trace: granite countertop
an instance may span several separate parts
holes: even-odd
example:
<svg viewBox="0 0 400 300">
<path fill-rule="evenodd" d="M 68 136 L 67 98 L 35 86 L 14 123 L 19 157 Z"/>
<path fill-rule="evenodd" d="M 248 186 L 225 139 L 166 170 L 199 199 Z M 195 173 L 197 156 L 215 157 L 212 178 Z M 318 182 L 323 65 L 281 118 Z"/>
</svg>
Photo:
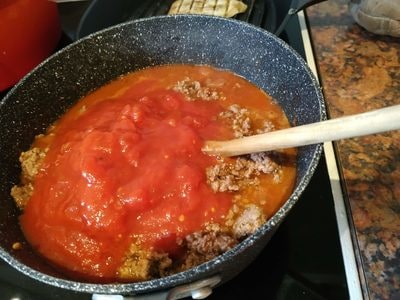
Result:
<svg viewBox="0 0 400 300">
<path fill-rule="evenodd" d="M 334 143 L 339 168 L 348 211 L 349 220 L 353 230 L 353 240 L 358 260 L 359 272 L 365 298 L 376 299 L 400 299 L 400 130 L 386 133 L 344 140 Z M 331 0 L 314 5 L 306 9 L 317 67 L 330 118 L 364 112 L 392 105 L 400 104 L 400 39 L 372 34 L 356 24 L 348 10 L 348 1 L 338 0 Z"/>
</svg>

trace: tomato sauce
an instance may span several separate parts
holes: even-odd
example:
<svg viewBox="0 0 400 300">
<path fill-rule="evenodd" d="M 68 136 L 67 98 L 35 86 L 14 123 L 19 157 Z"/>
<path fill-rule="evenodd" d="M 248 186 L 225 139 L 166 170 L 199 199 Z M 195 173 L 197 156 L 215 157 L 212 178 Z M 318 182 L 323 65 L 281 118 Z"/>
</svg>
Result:
<svg viewBox="0 0 400 300">
<path fill-rule="evenodd" d="M 207 183 L 205 169 L 216 163 L 216 158 L 205 154 L 201 151 L 204 141 L 209 139 L 220 140 L 233 138 L 233 132 L 216 117 L 232 103 L 243 104 L 281 116 L 279 107 L 265 100 L 267 96 L 244 80 L 228 72 L 207 67 L 206 66 L 166 66 L 139 71 L 120 78 L 83 98 L 73 107 L 44 135 L 38 136 L 33 145 L 49 149 L 34 183 L 34 191 L 21 217 L 21 225 L 26 238 L 38 251 L 52 262 L 70 271 L 91 278 L 115 279 L 117 270 L 130 243 L 137 239 L 144 247 L 170 253 L 179 251 L 175 240 L 202 228 L 206 223 L 222 223 L 232 205 L 233 194 L 226 192 L 214 192 Z M 224 99 L 220 101 L 187 101 L 184 95 L 169 87 L 186 76 L 199 80 L 208 80 L 223 92 Z M 290 193 L 292 184 L 281 192 L 277 189 L 278 199 L 266 209 L 270 215 Z M 277 126 L 288 126 L 285 122 L 276 121 Z"/>
</svg>

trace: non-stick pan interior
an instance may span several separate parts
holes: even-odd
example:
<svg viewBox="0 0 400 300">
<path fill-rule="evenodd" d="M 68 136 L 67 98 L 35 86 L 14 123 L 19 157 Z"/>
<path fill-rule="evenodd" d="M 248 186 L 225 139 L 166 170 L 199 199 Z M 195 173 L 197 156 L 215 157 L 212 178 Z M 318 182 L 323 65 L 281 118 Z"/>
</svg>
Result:
<svg viewBox="0 0 400 300">
<path fill-rule="evenodd" d="M 245 241 L 238 247 L 216 259 L 182 274 L 142 283 L 105 285 L 77 283 L 68 280 L 37 257 L 24 242 L 18 223 L 18 212 L 13 203 L 10 193 L 11 187 L 18 182 L 20 172 L 18 158 L 20 152 L 28 149 L 35 135 L 41 133 L 79 98 L 124 73 L 155 65 L 176 63 L 205 64 L 233 71 L 254 83 L 274 97 L 282 106 L 292 124 L 297 125 L 319 121 L 325 118 L 323 99 L 317 83 L 302 58 L 276 36 L 243 22 L 214 17 L 181 15 L 154 17 L 135 21 L 113 27 L 89 36 L 60 51 L 38 67 L 13 88 L 0 104 L 0 124 L 1 132 L 0 155 L 0 198 L 2 208 L 0 212 L 0 256 L 21 271 L 39 280 L 70 289 L 91 292 L 110 293 L 143 292 L 167 287 L 219 272 L 223 275 L 228 270 L 233 274 L 231 259 L 237 259 L 244 262 L 234 264 L 239 272 L 248 262 L 249 253 L 242 255 L 243 249 L 251 250 L 257 239 L 268 241 L 264 236 L 270 234 L 296 201 L 307 184 L 319 159 L 321 147 L 316 145 L 299 148 L 297 184 L 295 193 L 278 214 L 251 239 Z M 22 250 L 12 250 L 13 242 L 23 242 Z M 263 244 L 259 244 L 253 256 L 262 248 Z"/>
</svg>

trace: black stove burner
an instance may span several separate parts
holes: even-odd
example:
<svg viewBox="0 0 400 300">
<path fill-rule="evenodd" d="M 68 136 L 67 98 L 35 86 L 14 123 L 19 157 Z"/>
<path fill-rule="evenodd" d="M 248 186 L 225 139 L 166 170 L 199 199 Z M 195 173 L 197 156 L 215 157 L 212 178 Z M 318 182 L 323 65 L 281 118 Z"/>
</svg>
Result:
<svg viewBox="0 0 400 300">
<path fill-rule="evenodd" d="M 305 299 L 310 300 L 334 300 L 349 299 L 348 290 L 345 274 L 330 184 L 324 157 L 322 156 L 317 169 L 310 183 L 296 204 L 258 258 L 234 279 L 214 289 L 213 294 L 207 298 L 211 300 L 218 299 L 261 299 L 284 300 L 292 299 L 299 300 Z M 71 300 L 91 299 L 91 295 L 69 291 L 44 284 L 28 277 L 17 271 L 0 260 L 0 291 L 1 299 L 40 300 L 66 299 Z M 63 6 L 61 11 L 65 33 L 60 48 L 72 41 L 76 23 L 70 22 L 72 18 L 76 18 L 77 12 L 83 12 L 82 7 L 76 4 Z M 287 25 L 285 31 L 279 36 L 284 40 L 304 57 L 305 56 L 298 18 L 292 18 Z M 250 20 L 263 28 L 266 21 L 263 14 L 259 15 L 261 2 L 270 2 L 255 0 L 253 4 L 253 14 Z M 288 1 L 277 1 L 278 12 L 286 13 L 285 7 L 280 8 L 281 4 Z"/>
</svg>

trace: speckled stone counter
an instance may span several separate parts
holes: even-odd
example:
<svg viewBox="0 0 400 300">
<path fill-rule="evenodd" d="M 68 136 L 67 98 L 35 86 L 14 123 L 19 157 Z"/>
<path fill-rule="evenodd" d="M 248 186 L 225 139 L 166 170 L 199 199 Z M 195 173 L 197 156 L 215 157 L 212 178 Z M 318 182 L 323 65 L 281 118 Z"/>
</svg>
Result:
<svg viewBox="0 0 400 300">
<path fill-rule="evenodd" d="M 376 299 L 400 299 L 400 130 L 387 133 L 345 140 L 334 143 L 347 204 L 350 222 L 353 228 L 353 236 L 365 298 Z M 367 111 L 400 103 L 400 39 L 374 35 L 356 24 L 349 12 L 345 1 L 332 0 L 312 6 L 305 11 L 309 22 L 312 41 L 321 83 L 327 104 L 330 118 L 334 118 Z"/>
</svg>

